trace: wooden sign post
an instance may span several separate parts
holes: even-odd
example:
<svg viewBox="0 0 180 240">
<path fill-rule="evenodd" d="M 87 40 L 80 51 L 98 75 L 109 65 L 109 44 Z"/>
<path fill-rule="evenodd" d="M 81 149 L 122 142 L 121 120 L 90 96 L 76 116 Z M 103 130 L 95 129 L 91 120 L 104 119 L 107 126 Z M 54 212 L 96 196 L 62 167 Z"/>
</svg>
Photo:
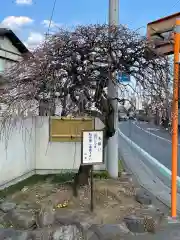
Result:
<svg viewBox="0 0 180 240">
<path fill-rule="evenodd" d="M 93 197 L 94 190 L 93 187 L 93 165 L 103 164 L 104 163 L 103 148 L 103 131 L 101 130 L 94 130 L 92 131 L 83 131 L 82 134 L 82 147 L 81 164 L 84 165 L 90 165 L 91 167 L 91 176 L 90 174 L 91 182 L 91 199 L 90 208 L 92 212 L 94 208 Z"/>
</svg>

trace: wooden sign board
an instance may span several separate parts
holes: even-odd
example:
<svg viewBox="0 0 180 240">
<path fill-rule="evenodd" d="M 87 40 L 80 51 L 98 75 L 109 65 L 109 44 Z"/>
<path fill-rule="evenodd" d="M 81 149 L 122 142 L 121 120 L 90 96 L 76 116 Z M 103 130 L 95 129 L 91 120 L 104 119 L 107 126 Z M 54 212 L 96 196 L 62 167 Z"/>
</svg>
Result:
<svg viewBox="0 0 180 240">
<path fill-rule="evenodd" d="M 174 37 L 173 35 L 175 24 L 176 19 L 179 18 L 180 18 L 180 12 L 174 14 L 157 20 L 149 23 L 147 25 L 147 37 L 150 43 L 154 46 L 154 50 L 155 50 L 157 54 L 170 55 L 174 53 L 173 45 L 173 41 Z"/>
<path fill-rule="evenodd" d="M 93 118 L 73 118 L 63 117 L 65 118 L 57 117 L 50 117 L 49 126 L 49 141 L 52 142 L 81 142 L 81 134 L 82 130 L 94 130 L 95 124 L 95 119 Z"/>
</svg>

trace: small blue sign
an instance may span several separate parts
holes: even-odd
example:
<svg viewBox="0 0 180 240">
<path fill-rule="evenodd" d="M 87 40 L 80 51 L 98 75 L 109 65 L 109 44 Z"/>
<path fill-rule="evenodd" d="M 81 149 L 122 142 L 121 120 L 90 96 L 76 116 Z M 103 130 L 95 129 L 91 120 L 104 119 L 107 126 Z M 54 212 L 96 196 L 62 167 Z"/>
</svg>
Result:
<svg viewBox="0 0 180 240">
<path fill-rule="evenodd" d="M 130 75 L 127 74 L 122 72 L 118 72 L 117 75 L 117 81 L 120 82 L 130 82 Z"/>
</svg>

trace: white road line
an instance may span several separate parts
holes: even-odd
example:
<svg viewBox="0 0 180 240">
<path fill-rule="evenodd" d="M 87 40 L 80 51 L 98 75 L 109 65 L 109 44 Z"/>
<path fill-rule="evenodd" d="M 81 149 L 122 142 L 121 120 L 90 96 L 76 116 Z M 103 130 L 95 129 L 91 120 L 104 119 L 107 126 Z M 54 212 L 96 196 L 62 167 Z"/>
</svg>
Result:
<svg viewBox="0 0 180 240">
<path fill-rule="evenodd" d="M 171 170 L 170 170 L 162 164 L 156 159 L 153 157 L 138 145 L 126 136 L 119 130 L 121 129 L 118 129 L 119 135 L 127 142 L 131 145 L 139 152 L 151 163 L 155 165 L 157 166 L 155 167 L 161 168 L 169 177 L 170 179 L 171 177 Z M 180 185 L 180 177 L 178 176 L 177 175 L 177 180 Z"/>
<path fill-rule="evenodd" d="M 134 121 L 133 123 L 134 125 L 141 130 L 148 134 L 160 139 L 165 141 L 169 143 L 170 144 L 171 144 L 173 143 L 169 140 L 157 135 L 146 130 L 137 125 Z M 177 145 L 180 146 L 180 144 Z"/>
<path fill-rule="evenodd" d="M 161 129 L 153 128 L 147 128 L 148 131 L 159 131 Z"/>
</svg>

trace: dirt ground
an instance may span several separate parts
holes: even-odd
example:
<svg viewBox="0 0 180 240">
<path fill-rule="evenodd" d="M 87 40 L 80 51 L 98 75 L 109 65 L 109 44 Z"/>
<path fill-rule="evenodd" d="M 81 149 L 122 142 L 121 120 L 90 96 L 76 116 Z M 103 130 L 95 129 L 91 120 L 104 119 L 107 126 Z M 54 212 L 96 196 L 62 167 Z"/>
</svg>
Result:
<svg viewBox="0 0 180 240">
<path fill-rule="evenodd" d="M 95 224 L 99 224 L 110 223 L 112 224 L 121 222 L 126 215 L 130 214 L 134 214 L 140 210 L 146 207 L 136 202 L 135 198 L 135 194 L 137 189 L 134 185 L 130 177 L 122 176 L 118 180 L 106 179 L 94 179 L 94 211 L 90 213 L 90 187 L 88 186 L 80 187 L 77 198 L 73 197 L 72 192 L 72 188 L 70 184 L 65 184 L 53 183 L 51 177 L 47 178 L 45 181 L 36 183 L 30 186 L 25 186 L 20 190 L 16 191 L 12 194 L 10 194 L 3 200 L 6 201 L 12 202 L 17 204 L 18 208 L 24 209 L 35 210 L 39 210 L 45 206 L 52 205 L 54 210 L 61 216 L 65 216 L 70 215 L 77 219 L 81 221 L 91 222 Z"/>
</svg>

